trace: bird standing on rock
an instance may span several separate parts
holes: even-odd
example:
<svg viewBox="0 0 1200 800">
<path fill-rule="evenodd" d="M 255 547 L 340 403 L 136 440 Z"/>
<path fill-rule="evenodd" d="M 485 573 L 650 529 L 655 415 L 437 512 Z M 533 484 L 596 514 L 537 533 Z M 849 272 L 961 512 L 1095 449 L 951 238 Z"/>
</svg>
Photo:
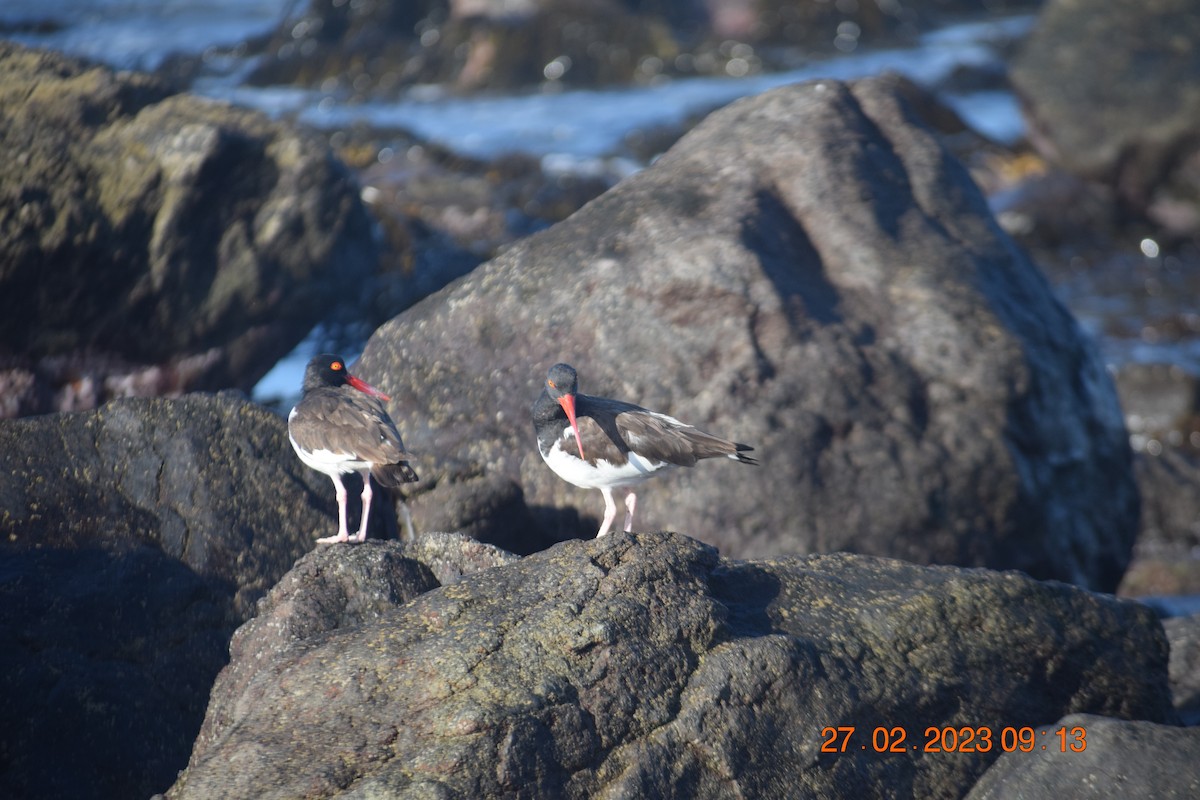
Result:
<svg viewBox="0 0 1200 800">
<path fill-rule="evenodd" d="M 533 419 L 541 457 L 558 476 L 575 486 L 600 489 L 605 501 L 605 516 L 597 536 L 604 536 L 610 530 L 617 511 L 612 490 L 617 487 L 637 485 L 661 470 L 679 466 L 693 467 L 698 460 L 723 456 L 745 464 L 758 464 L 756 460 L 744 454 L 754 448 L 706 433 L 669 416 L 622 401 L 579 394 L 576 370 L 568 364 L 560 363 L 550 367 L 543 391 L 533 405 Z M 625 531 L 631 531 L 636 503 L 636 493 L 631 489 L 625 497 L 626 510 Z"/>
<path fill-rule="evenodd" d="M 418 476 L 408 463 L 409 458 L 397 429 L 382 403 L 390 397 L 348 373 L 344 359 L 332 353 L 314 356 L 306 368 L 301 399 L 288 416 L 289 440 L 303 464 L 329 476 L 335 485 L 339 511 L 339 532 L 334 536 L 318 539 L 318 543 L 365 542 L 372 494 L 371 475 L 385 488 L 399 488 L 403 483 L 418 481 Z M 361 522 L 356 536 L 350 536 L 347 524 L 347 495 L 341 476 L 358 471 L 363 481 Z"/>
</svg>

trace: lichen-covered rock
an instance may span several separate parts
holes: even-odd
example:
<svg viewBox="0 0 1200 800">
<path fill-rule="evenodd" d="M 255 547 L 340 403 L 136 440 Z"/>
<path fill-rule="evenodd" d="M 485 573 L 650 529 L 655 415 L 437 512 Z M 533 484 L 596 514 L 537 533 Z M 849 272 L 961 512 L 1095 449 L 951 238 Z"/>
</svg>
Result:
<svg viewBox="0 0 1200 800">
<path fill-rule="evenodd" d="M 737 102 L 711 115 L 658 160 L 552 228 L 530 237 L 380 328 L 368 343 L 358 369 L 393 397 L 390 409 L 415 452 L 437 454 L 411 507 L 418 526 L 442 529 L 458 483 L 501 475 L 517 482 L 542 531 L 530 531 L 531 541 L 593 535 L 602 506 L 599 494 L 564 484 L 540 460 L 529 410 L 549 365 L 564 360 L 579 368 L 582 392 L 631 400 L 757 448 L 761 469 L 711 462 L 658 479 L 640 494 L 639 525 L 694 533 L 734 556 L 848 550 L 933 562 L 1013 568 L 1111 591 L 1128 562 L 1139 510 L 1127 437 L 1111 380 L 1089 342 L 1037 269 L 1000 229 L 962 166 L 917 122 L 894 81 L 866 80 L 851 84 L 828 81 L 790 86 Z M 505 519 L 477 534 L 493 542 L 513 534 Z"/>
<path fill-rule="evenodd" d="M 213 701 L 193 750 L 198 759 L 211 744 L 228 736 L 228 727 L 242 715 L 247 704 L 257 704 L 279 676 L 276 669 L 300 655 L 325 632 L 356 627 L 384 618 L 390 611 L 418 595 L 482 569 L 514 561 L 518 557 L 461 535 L 430 533 L 413 543 L 373 542 L 362 546 L 321 548 L 303 556 L 259 604 L 256 615 L 235 633 L 230 644 L 231 663 L 219 676 L 213 689 Z"/>
<path fill-rule="evenodd" d="M 13 406 L 21 413 L 92 407 L 112 396 L 232 387 L 248 389 L 339 303 L 359 298 L 377 260 L 370 224 L 350 174 L 317 138 L 251 111 L 172 92 L 164 83 L 143 75 L 117 72 L 58 55 L 0 43 L 0 206 L 0 366 L 50 384 L 41 394 L 19 385 Z"/>
<path fill-rule="evenodd" d="M 1039 583 L 1019 574 L 919 566 L 848 554 L 746 562 L 721 559 L 714 549 L 678 534 L 615 534 L 596 541 L 573 541 L 356 618 L 347 627 L 318 626 L 289 648 L 256 650 L 256 677 L 243 687 L 217 685 L 209 711 L 223 720 L 167 795 L 171 798 L 563 797 L 766 798 L 873 796 L 961 797 L 1001 752 L 925 753 L 926 728 L 1045 725 L 1075 711 L 1162 722 L 1172 713 L 1167 686 L 1167 650 L 1161 627 L 1148 608 L 1059 584 Z M 315 577 L 338 563 L 343 554 L 324 549 L 306 558 L 306 575 L 284 580 L 295 603 L 340 605 L 341 583 Z M 880 725 L 907 736 L 899 753 L 875 754 L 871 737 Z M 846 751 L 823 752 L 827 727 L 854 726 Z M 279 607 L 261 618 L 269 626 Z"/>
</svg>

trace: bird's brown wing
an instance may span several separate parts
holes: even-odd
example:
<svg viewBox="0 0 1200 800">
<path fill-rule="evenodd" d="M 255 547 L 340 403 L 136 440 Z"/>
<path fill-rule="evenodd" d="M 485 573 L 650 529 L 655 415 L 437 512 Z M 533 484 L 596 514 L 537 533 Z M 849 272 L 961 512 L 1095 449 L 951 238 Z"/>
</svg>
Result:
<svg viewBox="0 0 1200 800">
<path fill-rule="evenodd" d="M 320 389 L 311 392 L 299 403 L 289 427 L 292 436 L 300 446 L 310 450 L 323 449 L 355 455 L 356 459 L 378 465 L 396 464 L 410 458 L 396 427 L 379 400 L 352 389 L 347 393 L 333 389 Z"/>
<path fill-rule="evenodd" d="M 616 431 L 630 449 L 647 458 L 681 466 L 694 466 L 698 460 L 716 457 L 731 457 L 746 463 L 756 463 L 741 453 L 752 448 L 708 433 L 663 414 L 633 406 L 620 410 L 616 415 Z"/>
</svg>

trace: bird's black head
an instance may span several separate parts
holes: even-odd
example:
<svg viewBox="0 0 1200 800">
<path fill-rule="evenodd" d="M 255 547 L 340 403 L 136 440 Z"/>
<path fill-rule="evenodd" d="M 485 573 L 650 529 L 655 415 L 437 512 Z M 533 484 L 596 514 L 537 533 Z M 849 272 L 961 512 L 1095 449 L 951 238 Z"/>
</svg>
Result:
<svg viewBox="0 0 1200 800">
<path fill-rule="evenodd" d="M 338 388 L 347 385 L 359 391 L 386 401 L 391 400 L 387 395 L 349 373 L 344 359 L 334 354 L 320 354 L 312 358 L 306 368 L 303 386 L 303 393 L 322 388 Z"/>
<path fill-rule="evenodd" d="M 551 367 L 548 372 L 545 388 L 546 395 L 561 407 L 569 422 L 575 437 L 581 459 L 585 458 L 581 436 L 576 417 L 577 374 L 573 367 L 564 363 L 558 363 Z M 539 415 L 538 407 L 535 403 L 535 422 Z"/>
<path fill-rule="evenodd" d="M 304 392 L 323 387 L 339 387 L 348 383 L 348 372 L 344 358 L 334 354 L 320 354 L 313 357 L 308 364 L 305 371 L 303 386 Z"/>
<path fill-rule="evenodd" d="M 551 398 L 557 400 L 561 397 L 577 394 L 577 375 L 575 369 L 566 363 L 559 363 L 552 366 L 548 371 L 545 388 Z"/>
</svg>

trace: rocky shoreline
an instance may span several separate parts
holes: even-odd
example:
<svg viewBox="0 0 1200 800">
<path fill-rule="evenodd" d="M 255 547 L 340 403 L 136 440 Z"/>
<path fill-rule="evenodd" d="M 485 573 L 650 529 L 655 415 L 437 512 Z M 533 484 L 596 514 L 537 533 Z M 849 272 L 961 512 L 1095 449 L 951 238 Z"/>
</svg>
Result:
<svg viewBox="0 0 1200 800">
<path fill-rule="evenodd" d="M 1113 142 L 1086 151 L 1075 143 L 1091 118 L 1044 76 L 1090 69 L 1089 49 L 1072 50 L 1074 4 L 1049 2 L 1011 71 L 1037 135 L 1014 150 L 981 140 L 925 91 L 896 76 L 792 85 L 737 102 L 666 138 L 667 151 L 630 179 L 554 181 L 530 161 L 475 162 L 413 140 L 402 168 L 383 169 L 375 131 L 329 137 L 181 92 L 169 81 L 0 43 L 0 140 L 12 154 L 0 178 L 0 454 L 0 719 L 0 794 L 15 797 L 538 797 L 1048 796 L 1099 772 L 1120 776 L 1129 796 L 1198 793 L 1197 616 L 1162 620 L 1138 596 L 1197 593 L 1198 377 L 1175 365 L 1127 365 L 1112 375 L 1051 285 L 1083 264 L 1114 271 L 1113 254 L 1137 248 L 1154 268 L 1184 274 L 1197 263 L 1189 173 L 1197 112 L 1183 101 L 1150 134 L 1112 125 Z M 318 321 L 332 319 L 371 334 L 356 371 L 383 390 L 422 476 L 408 497 L 418 541 L 398 543 L 395 507 L 378 491 L 368 544 L 313 548 L 336 514 L 327 480 L 295 460 L 281 416 L 228 389 L 246 389 Z M 755 444 L 762 468 L 683 471 L 647 489 L 639 510 L 645 529 L 592 541 L 596 499 L 557 480 L 538 459 L 528 412 L 547 365 L 570 355 L 595 392 L 625 396 Z M 1171 9 L 1129 17 L 1095 2 L 1081 13 L 1113 59 L 1160 31 Z M 439 29 L 481 44 L 498 23 L 486 16 Z M 1155 336 L 1193 336 L 1185 311 L 1151 317 Z M 1164 55 L 1157 86 L 1180 86 L 1178 65 Z"/>
</svg>

